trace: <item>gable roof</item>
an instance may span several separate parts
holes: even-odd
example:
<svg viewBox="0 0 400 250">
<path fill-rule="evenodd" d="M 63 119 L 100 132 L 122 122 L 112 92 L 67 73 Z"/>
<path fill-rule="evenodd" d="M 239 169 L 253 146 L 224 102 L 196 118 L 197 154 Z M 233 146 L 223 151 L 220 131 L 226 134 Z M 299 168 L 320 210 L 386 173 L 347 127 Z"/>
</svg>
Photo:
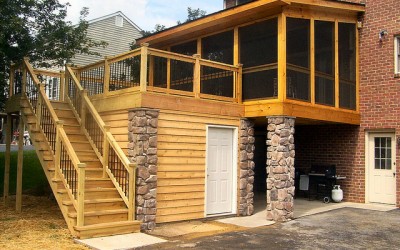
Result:
<svg viewBox="0 0 400 250">
<path fill-rule="evenodd" d="M 104 16 L 94 19 L 88 21 L 89 24 L 97 22 L 103 20 L 113 17 L 117 16 L 121 16 L 129 23 L 137 29 L 137 30 L 142 31 L 142 29 L 138 26 L 125 15 L 120 11 L 117 11 L 117 12 Z"/>
</svg>

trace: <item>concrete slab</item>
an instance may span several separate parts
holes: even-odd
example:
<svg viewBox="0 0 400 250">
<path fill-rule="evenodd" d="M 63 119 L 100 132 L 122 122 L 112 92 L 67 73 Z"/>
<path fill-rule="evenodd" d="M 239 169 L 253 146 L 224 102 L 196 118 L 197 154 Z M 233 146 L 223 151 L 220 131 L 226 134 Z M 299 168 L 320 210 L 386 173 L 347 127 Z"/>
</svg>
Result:
<svg viewBox="0 0 400 250">
<path fill-rule="evenodd" d="M 165 224 L 157 225 L 156 229 L 152 232 L 152 235 L 155 235 L 167 237 L 175 237 L 193 233 L 202 233 L 212 231 L 219 231 L 224 229 L 225 228 L 219 225 L 216 225 L 206 221 L 186 221 L 184 222 L 178 222 Z"/>
<path fill-rule="evenodd" d="M 166 240 L 156 237 L 142 233 L 132 233 L 130 234 L 118 235 L 112 236 L 93 238 L 81 240 L 77 239 L 74 241 L 77 243 L 82 244 L 92 249 L 101 250 L 115 250 L 134 249 L 140 247 L 148 246 L 153 244 L 162 243 L 166 242 Z"/>
<path fill-rule="evenodd" d="M 271 225 L 275 223 L 276 222 L 266 220 L 266 210 L 262 210 L 257 212 L 251 216 L 241 217 L 235 217 L 222 219 L 216 220 L 219 222 L 224 223 L 231 224 L 243 227 L 252 228 L 263 226 Z"/>
<path fill-rule="evenodd" d="M 347 202 L 333 203 L 335 202 L 328 203 L 324 203 L 318 200 L 312 200 L 310 201 L 306 199 L 296 199 L 294 202 L 294 217 L 297 218 L 329 211 L 341 208 L 356 208 L 370 210 L 379 211 L 383 212 L 390 211 L 396 209 L 396 206 L 392 205 L 381 204 L 371 203 L 355 203 Z"/>
</svg>

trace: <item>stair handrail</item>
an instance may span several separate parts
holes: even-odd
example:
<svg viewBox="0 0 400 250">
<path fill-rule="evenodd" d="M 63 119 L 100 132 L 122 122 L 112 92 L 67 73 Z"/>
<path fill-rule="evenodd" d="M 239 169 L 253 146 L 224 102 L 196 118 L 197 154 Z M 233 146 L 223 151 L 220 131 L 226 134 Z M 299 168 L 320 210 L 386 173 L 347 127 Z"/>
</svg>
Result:
<svg viewBox="0 0 400 250">
<path fill-rule="evenodd" d="M 65 99 L 75 108 L 74 112 L 80 122 L 82 129 L 86 134 L 91 144 L 102 163 L 103 167 L 103 176 L 108 175 L 128 208 L 128 220 L 133 220 L 135 217 L 135 194 L 136 164 L 131 163 L 116 141 L 110 130 L 110 126 L 107 126 L 88 97 L 86 89 L 84 90 L 74 72 L 70 66 L 66 64 L 65 76 L 66 74 Z M 119 171 L 115 171 L 118 166 Z M 126 172 L 120 172 L 124 170 Z"/>
<path fill-rule="evenodd" d="M 55 178 L 61 179 L 69 197 L 72 201 L 73 205 L 77 212 L 77 226 L 84 226 L 84 205 L 85 183 L 85 172 L 86 164 L 81 162 L 76 154 L 68 137 L 67 136 L 63 127 L 63 121 L 59 119 L 52 106 L 45 92 L 42 84 L 37 77 L 34 70 L 29 62 L 29 58 L 24 58 L 23 76 L 22 87 L 22 92 L 24 96 L 30 103 L 32 110 L 36 110 L 35 115 L 37 119 L 37 129 L 40 129 L 44 135 L 45 134 L 51 150 L 52 150 L 55 168 Z M 26 92 L 28 74 L 30 76 L 38 92 L 36 106 L 34 109 Z M 68 159 L 72 164 L 73 170 L 71 167 L 63 169 L 63 164 L 68 164 Z M 48 126 L 53 126 L 53 134 L 50 130 Z M 68 177 L 76 178 L 70 182 Z M 42 112 L 48 112 L 47 116 Z M 47 128 L 42 127 L 47 125 Z M 55 131 L 55 138 L 54 135 L 54 129 Z"/>
</svg>

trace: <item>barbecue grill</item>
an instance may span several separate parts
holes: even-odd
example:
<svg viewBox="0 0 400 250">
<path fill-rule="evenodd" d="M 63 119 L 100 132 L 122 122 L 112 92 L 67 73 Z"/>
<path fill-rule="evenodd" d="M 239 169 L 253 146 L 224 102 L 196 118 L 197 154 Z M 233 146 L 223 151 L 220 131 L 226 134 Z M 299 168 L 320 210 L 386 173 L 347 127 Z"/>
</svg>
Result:
<svg viewBox="0 0 400 250">
<path fill-rule="evenodd" d="M 331 200 L 331 192 L 334 185 L 336 185 L 336 181 L 340 179 L 345 179 L 345 177 L 336 175 L 336 165 L 312 165 L 310 171 L 308 175 L 309 177 L 309 181 L 310 193 L 314 193 L 318 199 L 322 197 L 325 203 L 329 203 Z"/>
</svg>

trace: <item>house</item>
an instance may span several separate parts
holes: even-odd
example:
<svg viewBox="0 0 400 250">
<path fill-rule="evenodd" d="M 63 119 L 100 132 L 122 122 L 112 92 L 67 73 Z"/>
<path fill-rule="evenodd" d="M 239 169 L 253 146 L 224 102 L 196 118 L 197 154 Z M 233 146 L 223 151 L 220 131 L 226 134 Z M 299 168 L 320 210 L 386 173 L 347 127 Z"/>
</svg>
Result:
<svg viewBox="0 0 400 250">
<path fill-rule="evenodd" d="M 76 65 L 87 65 L 102 60 L 106 56 L 114 56 L 130 50 L 130 46 L 134 41 L 142 36 L 142 29 L 139 27 L 120 11 L 88 21 L 87 36 L 88 37 L 96 41 L 105 41 L 108 45 L 104 48 L 100 47 L 91 49 L 92 51 L 100 54 L 101 56 L 78 54 L 72 59 L 72 63 Z"/>
<path fill-rule="evenodd" d="M 129 51 L 133 42 L 142 36 L 142 29 L 140 28 L 120 11 L 114 13 L 107 15 L 88 21 L 87 36 L 95 41 L 103 41 L 107 43 L 107 47 L 99 47 L 91 48 L 91 51 L 100 54 L 98 55 L 77 54 L 71 60 L 72 65 L 87 65 L 98 61 L 108 56 L 114 56 Z M 53 100 L 59 98 L 59 84 L 57 76 L 49 76 L 43 75 L 42 77 L 47 79 L 39 79 L 47 82 L 45 89 L 49 99 Z"/>
<path fill-rule="evenodd" d="M 23 119 L 40 149 L 38 153 L 71 232 L 79 237 L 117 233 L 133 230 L 151 230 L 159 223 L 226 215 L 249 216 L 259 202 L 266 207 L 266 220 L 285 221 L 293 219 L 296 171 L 309 172 L 312 165 L 336 165 L 336 175 L 347 177 L 338 181 L 344 191 L 344 200 L 361 203 L 372 202 L 400 205 L 400 181 L 398 168 L 400 136 L 399 74 L 400 28 L 398 21 L 400 6 L 397 0 L 362 1 L 306 0 L 256 0 L 229 7 L 221 11 L 139 39 L 140 48 L 85 66 L 67 68 L 60 90 L 60 100 L 51 102 L 46 99 L 35 79 L 35 71 L 25 59 L 26 79 L 22 81 L 23 90 L 20 107 L 9 108 L 8 113 L 21 110 Z M 39 98 L 30 95 L 32 88 L 39 88 Z M 103 88 L 89 89 L 101 82 Z M 130 228 L 122 227 L 127 222 Z"/>
</svg>

